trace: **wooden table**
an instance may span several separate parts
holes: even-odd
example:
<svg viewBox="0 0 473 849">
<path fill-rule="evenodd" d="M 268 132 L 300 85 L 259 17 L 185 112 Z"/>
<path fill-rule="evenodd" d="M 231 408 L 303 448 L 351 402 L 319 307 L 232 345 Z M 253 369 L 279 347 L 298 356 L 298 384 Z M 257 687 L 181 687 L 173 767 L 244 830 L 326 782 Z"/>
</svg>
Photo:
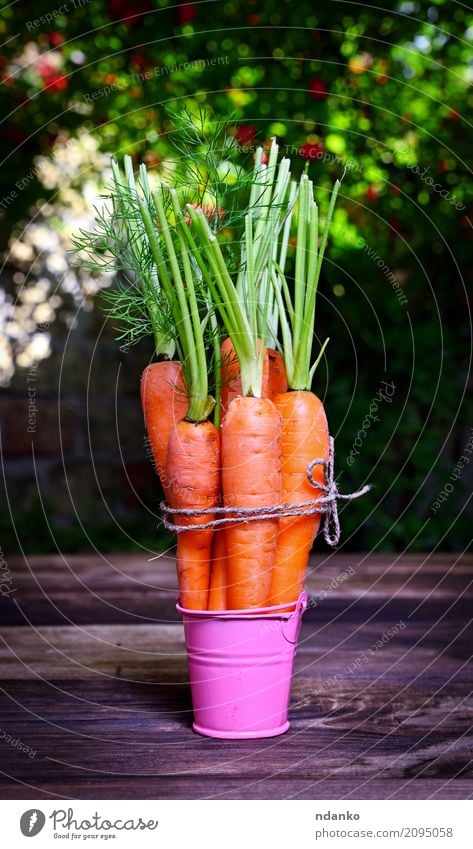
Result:
<svg viewBox="0 0 473 849">
<path fill-rule="evenodd" d="M 450 555 L 319 555 L 308 582 L 314 600 L 304 619 L 293 687 L 290 731 L 282 737 L 259 741 L 220 741 L 197 736 L 191 729 L 191 711 L 182 628 L 175 607 L 174 561 L 166 557 L 150 563 L 144 555 L 31 557 L 27 562 L 9 559 L 11 595 L 0 599 L 1 635 L 0 798 L 161 799 L 176 798 L 265 799 L 467 798 L 473 795 L 472 596 L 473 558 Z"/>
</svg>

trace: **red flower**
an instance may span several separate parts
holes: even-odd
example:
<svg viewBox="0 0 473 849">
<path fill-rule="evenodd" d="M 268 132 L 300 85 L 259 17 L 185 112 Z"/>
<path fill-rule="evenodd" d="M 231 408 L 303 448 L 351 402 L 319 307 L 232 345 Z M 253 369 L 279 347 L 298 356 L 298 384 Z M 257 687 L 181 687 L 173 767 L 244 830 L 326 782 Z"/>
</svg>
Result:
<svg viewBox="0 0 473 849">
<path fill-rule="evenodd" d="M 310 81 L 309 86 L 309 91 L 312 97 L 317 100 L 323 100 L 327 97 L 328 93 L 328 88 L 326 84 L 323 80 L 317 78 Z"/>
<path fill-rule="evenodd" d="M 68 87 L 68 79 L 49 63 L 46 58 L 41 57 L 37 65 L 36 70 L 41 79 L 43 86 L 43 90 L 55 91 L 59 91 Z"/>
<path fill-rule="evenodd" d="M 48 38 L 49 36 L 49 41 L 51 45 L 56 46 L 56 47 L 64 43 L 64 37 L 61 33 L 57 32 L 50 32 Z"/>
<path fill-rule="evenodd" d="M 177 9 L 177 20 L 179 25 L 184 25 L 192 22 L 196 16 L 197 12 L 197 9 L 195 4 L 191 2 L 181 2 Z"/>
<path fill-rule="evenodd" d="M 135 53 L 131 58 L 131 64 L 143 70 L 149 69 L 151 65 L 150 61 L 146 58 L 140 53 Z"/>
<path fill-rule="evenodd" d="M 251 125 L 246 125 L 242 124 L 237 127 L 235 134 L 235 138 L 239 145 L 242 146 L 250 144 L 252 141 L 256 133 L 256 128 Z"/>
<path fill-rule="evenodd" d="M 377 187 L 373 184 L 371 184 L 368 188 L 365 194 L 366 199 L 371 202 L 373 202 L 377 200 L 379 195 L 379 191 Z"/>
<path fill-rule="evenodd" d="M 146 164 L 151 168 L 155 167 L 160 163 L 160 158 L 158 154 L 152 151 L 146 153 L 144 157 Z"/>
<path fill-rule="evenodd" d="M 60 91 L 66 89 L 68 85 L 67 77 L 61 74 L 54 72 L 45 74 L 41 74 L 43 82 L 43 89 L 54 92 L 55 91 Z"/>
<path fill-rule="evenodd" d="M 252 26 L 256 26 L 259 24 L 261 17 L 259 14 L 252 14 L 248 16 L 248 23 Z"/>
<path fill-rule="evenodd" d="M 56 74 L 52 79 L 48 87 L 55 91 L 64 90 L 68 85 L 68 81 L 66 76 L 58 74 Z"/>
<path fill-rule="evenodd" d="M 307 159 L 314 160 L 318 159 L 323 152 L 323 146 L 318 142 L 314 142 L 306 141 L 305 144 L 299 147 L 299 154 L 302 158 Z"/>
</svg>

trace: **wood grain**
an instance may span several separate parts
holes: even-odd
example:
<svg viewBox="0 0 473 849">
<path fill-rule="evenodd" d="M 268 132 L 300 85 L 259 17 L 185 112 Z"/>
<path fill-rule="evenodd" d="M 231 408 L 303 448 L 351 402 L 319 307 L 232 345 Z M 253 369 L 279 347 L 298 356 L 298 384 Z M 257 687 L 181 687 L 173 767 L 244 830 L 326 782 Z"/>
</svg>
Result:
<svg viewBox="0 0 473 849">
<path fill-rule="evenodd" d="M 196 736 L 191 729 L 192 716 L 182 629 L 175 607 L 175 564 L 170 556 L 149 563 L 145 555 L 42 557 L 9 559 L 12 593 L 0 601 L 0 711 L 0 798 L 137 798 L 250 798 L 273 799 L 470 798 L 473 794 L 473 730 L 472 627 L 473 558 L 450 555 L 332 555 L 314 562 L 308 580 L 312 603 L 305 616 L 296 663 L 291 709 L 291 729 L 285 736 L 264 741 L 217 741 Z"/>
</svg>

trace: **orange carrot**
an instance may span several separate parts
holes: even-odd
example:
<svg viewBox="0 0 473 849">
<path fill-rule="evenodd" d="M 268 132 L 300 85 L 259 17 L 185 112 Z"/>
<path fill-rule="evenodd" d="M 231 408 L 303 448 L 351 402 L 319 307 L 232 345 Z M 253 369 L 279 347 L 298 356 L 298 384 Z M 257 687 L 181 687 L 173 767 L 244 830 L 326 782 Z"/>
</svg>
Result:
<svg viewBox="0 0 473 849">
<path fill-rule="evenodd" d="M 240 366 L 231 339 L 228 337 L 222 342 L 220 351 L 221 355 L 222 371 L 222 382 L 221 397 L 220 401 L 221 405 L 221 422 L 224 419 L 230 402 L 235 397 L 241 396 L 242 392 L 240 372 Z"/>
<path fill-rule="evenodd" d="M 322 491 L 313 487 L 308 480 L 306 472 L 310 461 L 317 458 L 328 458 L 329 448 L 329 432 L 323 405 L 319 398 L 311 391 L 288 391 L 279 395 L 273 401 L 281 417 L 282 488 L 281 499 L 282 503 L 294 504 L 312 500 L 322 495 Z M 280 522 L 275 563 L 271 579 L 270 604 L 275 605 L 296 600 L 303 586 L 310 550 L 320 524 L 321 516 L 316 514 L 308 517 L 297 517 L 281 518 Z M 315 466 L 312 471 L 313 479 L 325 483 L 323 466 Z"/>
<path fill-rule="evenodd" d="M 269 397 L 272 401 L 276 395 L 282 393 L 287 392 L 288 386 L 284 362 L 279 352 L 271 348 L 267 348 L 268 358 L 269 362 L 267 390 L 267 395 L 264 394 L 265 386 L 263 373 L 263 397 Z"/>
<path fill-rule="evenodd" d="M 240 372 L 240 366 L 230 338 L 226 338 L 222 343 L 221 348 L 222 370 L 221 415 L 223 421 L 231 400 L 242 395 L 242 390 Z M 263 362 L 262 391 L 262 397 L 272 399 L 276 394 L 287 391 L 287 380 L 283 360 L 278 351 L 266 347 Z"/>
<path fill-rule="evenodd" d="M 166 471 L 167 454 L 170 435 L 176 423 L 186 416 L 188 405 L 187 395 L 180 363 L 176 361 L 161 361 L 149 365 L 144 369 L 141 380 L 141 399 L 146 428 L 156 470 L 159 475 L 166 499 L 170 498 Z"/>
<path fill-rule="evenodd" d="M 225 533 L 223 528 L 215 530 L 212 547 L 212 556 L 209 599 L 208 610 L 225 610 L 227 605 L 227 566 L 225 542 Z"/>
<path fill-rule="evenodd" d="M 197 423 L 184 419 L 174 426 L 169 441 L 167 467 L 170 507 L 191 509 L 210 508 L 217 505 L 220 481 L 220 465 L 219 432 L 209 420 Z M 177 566 L 181 606 L 195 610 L 206 610 L 208 606 L 213 529 L 198 530 L 198 526 L 214 519 L 214 513 L 201 516 L 176 516 L 177 524 L 187 525 L 197 530 L 179 532 L 177 544 Z"/>
<path fill-rule="evenodd" d="M 231 401 L 221 429 L 222 441 L 222 485 L 224 506 L 251 508 L 273 506 L 279 503 L 281 495 L 281 479 L 280 416 L 272 400 L 248 396 L 236 398 Z M 225 528 L 225 537 L 228 571 L 227 605 L 229 609 L 243 609 L 265 606 L 268 600 L 277 539 L 278 519 L 231 524 Z"/>
</svg>

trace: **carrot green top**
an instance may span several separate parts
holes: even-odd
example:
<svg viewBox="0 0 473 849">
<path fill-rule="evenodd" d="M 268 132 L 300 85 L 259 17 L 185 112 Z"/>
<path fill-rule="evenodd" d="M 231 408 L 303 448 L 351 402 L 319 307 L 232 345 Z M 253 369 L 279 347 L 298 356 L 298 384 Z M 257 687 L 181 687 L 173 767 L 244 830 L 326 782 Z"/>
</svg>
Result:
<svg viewBox="0 0 473 849">
<path fill-rule="evenodd" d="M 195 269 L 188 249 L 186 237 L 187 226 L 174 189 L 168 186 L 161 186 L 153 193 L 150 188 L 146 168 L 143 164 L 140 169 L 142 194 L 136 194 L 142 221 L 149 241 L 150 250 L 155 264 L 159 284 L 164 292 L 171 309 L 177 335 L 179 340 L 189 397 L 188 419 L 197 422 L 206 420 L 212 411 L 216 401 L 208 394 L 208 375 L 204 334 L 196 290 Z M 169 222 L 172 216 L 174 223 Z"/>
<path fill-rule="evenodd" d="M 296 390 L 310 390 L 314 373 L 328 343 L 327 338 L 315 362 L 311 366 L 311 357 L 314 329 L 316 299 L 319 279 L 333 213 L 340 185 L 339 179 L 335 182 L 331 195 L 321 241 L 319 247 L 319 228 L 318 207 L 314 198 L 312 182 L 305 173 L 301 176 L 297 191 L 297 220 L 294 289 L 294 296 L 292 297 L 283 268 L 276 260 L 271 263 L 271 279 L 278 308 L 281 330 L 283 355 L 289 388 Z M 283 247 L 287 245 L 290 234 L 289 230 L 283 234 Z"/>
<path fill-rule="evenodd" d="M 298 182 L 291 180 L 289 159 L 284 158 L 278 163 L 278 146 L 273 138 L 266 158 L 262 147 L 257 149 L 252 174 L 241 178 L 249 190 L 240 212 L 231 218 L 241 223 L 235 267 L 235 245 L 227 246 L 218 236 L 220 212 L 218 206 L 212 217 L 204 213 L 204 204 L 187 203 L 193 186 L 182 192 L 182 183 L 153 185 L 143 164 L 136 180 L 130 156 L 124 157 L 124 175 L 112 160 L 111 209 L 97 213 L 96 230 L 92 233 L 81 232 L 75 243 L 87 266 L 95 270 L 119 270 L 127 283 L 119 284 L 106 295 L 111 303 L 109 314 L 126 326 L 121 337 L 133 342 L 152 332 L 158 357 L 172 358 L 176 351 L 183 366 L 189 393 L 188 419 L 196 422 L 206 420 L 216 403 L 209 393 L 207 352 L 210 344 L 213 350 L 217 406 L 215 416 L 218 424 L 219 366 L 219 332 L 217 315 L 230 337 L 239 361 L 243 395 L 261 396 L 264 350 L 265 345 L 282 349 L 290 389 L 308 389 L 326 343 L 313 366 L 311 360 L 317 288 L 332 216 L 340 183 L 335 181 L 319 246 L 318 210 L 311 181 L 305 173 Z M 289 241 L 296 234 L 293 295 L 287 282 L 286 269 Z"/>
</svg>

